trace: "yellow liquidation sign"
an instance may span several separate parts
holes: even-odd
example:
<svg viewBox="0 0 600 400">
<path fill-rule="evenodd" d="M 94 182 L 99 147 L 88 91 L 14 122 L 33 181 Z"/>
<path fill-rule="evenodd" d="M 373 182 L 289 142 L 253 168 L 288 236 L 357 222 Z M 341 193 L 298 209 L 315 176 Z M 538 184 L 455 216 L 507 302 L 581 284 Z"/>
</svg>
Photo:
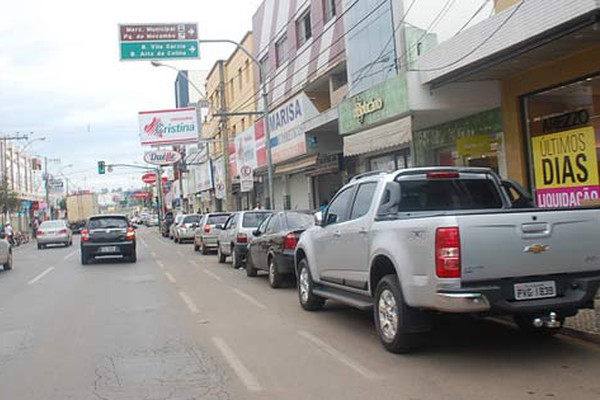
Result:
<svg viewBox="0 0 600 400">
<path fill-rule="evenodd" d="M 584 127 L 576 129 L 532 138 L 533 159 L 535 176 L 536 189 L 546 189 L 598 185 L 598 168 L 596 152 L 595 134 L 593 127 Z"/>
</svg>

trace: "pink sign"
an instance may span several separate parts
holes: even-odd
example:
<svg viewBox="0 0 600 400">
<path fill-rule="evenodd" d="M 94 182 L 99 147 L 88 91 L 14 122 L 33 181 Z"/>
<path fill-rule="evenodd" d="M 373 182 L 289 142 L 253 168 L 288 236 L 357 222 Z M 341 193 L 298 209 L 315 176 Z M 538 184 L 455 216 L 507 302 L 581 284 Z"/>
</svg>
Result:
<svg viewBox="0 0 600 400">
<path fill-rule="evenodd" d="M 538 207 L 543 208 L 576 207 L 582 206 L 582 201 L 596 200 L 600 199 L 600 186 L 582 186 L 578 187 L 540 189 L 536 190 L 536 203 Z"/>
</svg>

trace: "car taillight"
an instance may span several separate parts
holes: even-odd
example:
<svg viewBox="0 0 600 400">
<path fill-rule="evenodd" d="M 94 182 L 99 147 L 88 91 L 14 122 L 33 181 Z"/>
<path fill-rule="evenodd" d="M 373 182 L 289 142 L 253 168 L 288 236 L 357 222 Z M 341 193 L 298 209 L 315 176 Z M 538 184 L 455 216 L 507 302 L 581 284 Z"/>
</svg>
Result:
<svg viewBox="0 0 600 400">
<path fill-rule="evenodd" d="M 438 228 L 436 231 L 435 254 L 436 262 L 436 273 L 439 278 L 459 278 L 461 274 L 460 240 L 459 229 L 458 227 L 449 227 L 447 228 Z"/>
<path fill-rule="evenodd" d="M 208 224 L 204 226 L 204 231 L 205 233 L 209 233 L 211 230 L 210 224 L 209 226 Z"/>
<path fill-rule="evenodd" d="M 83 229 L 81 232 L 81 240 L 82 242 L 86 242 L 89 241 L 89 231 L 87 229 Z"/>
<path fill-rule="evenodd" d="M 239 243 L 247 243 L 248 241 L 248 237 L 246 234 L 242 233 L 238 233 L 236 237 L 236 242 Z"/>
<path fill-rule="evenodd" d="M 295 249 L 298 242 L 296 235 L 292 233 L 288 233 L 284 238 L 283 246 L 285 250 L 293 250 Z"/>
<path fill-rule="evenodd" d="M 127 227 L 126 238 L 128 240 L 134 240 L 135 238 L 135 232 L 134 228 L 130 227 L 128 229 Z"/>
<path fill-rule="evenodd" d="M 59 229 L 59 234 L 66 234 L 68 233 L 67 229 L 61 229 L 60 231 Z"/>
<path fill-rule="evenodd" d="M 36 236 L 40 236 L 44 235 L 44 232 L 40 230 L 38 230 L 36 234 L 38 235 Z"/>
</svg>

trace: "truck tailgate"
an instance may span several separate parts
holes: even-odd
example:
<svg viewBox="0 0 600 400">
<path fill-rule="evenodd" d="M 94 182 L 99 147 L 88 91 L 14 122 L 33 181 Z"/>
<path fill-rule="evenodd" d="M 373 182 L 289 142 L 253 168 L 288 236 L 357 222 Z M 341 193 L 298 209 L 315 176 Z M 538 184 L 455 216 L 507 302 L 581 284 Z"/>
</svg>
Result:
<svg viewBox="0 0 600 400">
<path fill-rule="evenodd" d="M 576 209 L 574 210 L 539 210 L 508 212 L 488 214 L 458 215 L 457 219 L 460 232 L 462 276 L 463 282 L 492 280 L 496 279 L 576 272 L 600 271 L 600 211 L 596 209 Z"/>
</svg>

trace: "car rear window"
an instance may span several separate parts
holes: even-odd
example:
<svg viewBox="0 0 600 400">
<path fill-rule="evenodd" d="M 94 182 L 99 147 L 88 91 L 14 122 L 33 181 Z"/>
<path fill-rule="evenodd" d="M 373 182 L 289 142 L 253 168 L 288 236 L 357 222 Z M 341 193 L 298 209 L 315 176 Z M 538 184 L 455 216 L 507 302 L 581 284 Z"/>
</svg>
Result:
<svg viewBox="0 0 600 400">
<path fill-rule="evenodd" d="M 207 220 L 207 224 L 210 225 L 220 225 L 225 224 L 230 215 L 228 214 L 224 214 L 220 215 L 212 215 L 208 216 Z"/>
<path fill-rule="evenodd" d="M 288 228 L 294 230 L 298 229 L 307 228 L 315 224 L 315 220 L 314 216 L 306 214 L 296 213 L 287 213 L 286 216 L 287 224 Z"/>
<path fill-rule="evenodd" d="M 102 218 L 96 218 L 90 219 L 88 226 L 89 229 L 98 229 L 119 228 L 128 228 L 128 223 L 126 218 L 116 217 L 104 217 Z"/>
<path fill-rule="evenodd" d="M 434 179 L 430 180 L 420 180 L 395 182 L 387 186 L 378 215 L 400 212 L 435 211 L 460 210 L 493 209 L 503 208 L 503 203 L 497 188 L 491 180 L 485 179 Z"/>
<path fill-rule="evenodd" d="M 40 225 L 40 229 L 54 229 L 61 228 L 65 227 L 65 223 L 61 221 L 45 221 Z"/>
<path fill-rule="evenodd" d="M 200 216 L 198 215 L 195 215 L 191 216 L 187 216 L 183 219 L 183 223 L 187 224 L 194 223 L 199 223 L 200 219 Z"/>
<path fill-rule="evenodd" d="M 247 228 L 255 228 L 259 226 L 260 224 L 270 213 L 266 212 L 249 212 L 244 214 L 242 223 L 242 227 Z"/>
</svg>

